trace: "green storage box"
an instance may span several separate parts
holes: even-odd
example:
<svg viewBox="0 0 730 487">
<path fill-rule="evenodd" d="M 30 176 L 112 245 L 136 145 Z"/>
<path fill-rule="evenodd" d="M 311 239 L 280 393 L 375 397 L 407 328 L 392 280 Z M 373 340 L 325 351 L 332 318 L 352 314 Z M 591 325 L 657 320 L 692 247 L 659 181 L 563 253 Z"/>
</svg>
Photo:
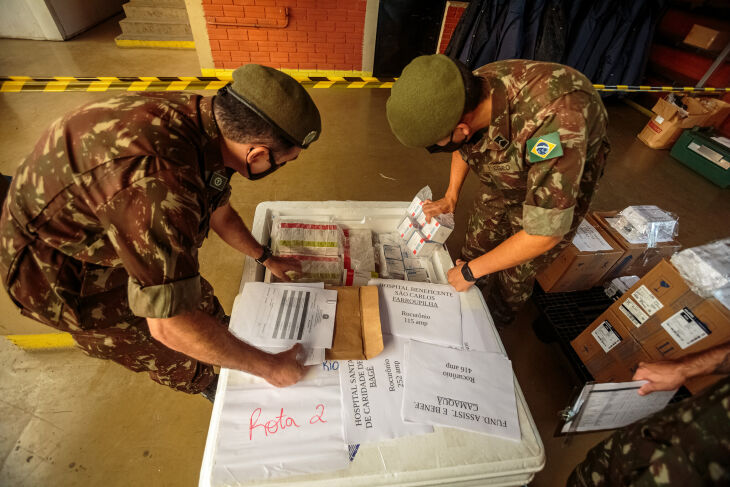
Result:
<svg viewBox="0 0 730 487">
<path fill-rule="evenodd" d="M 704 128 L 696 127 L 689 130 L 685 130 L 672 148 L 670 153 L 672 157 L 684 164 L 722 188 L 730 187 L 730 140 L 726 138 L 716 135 L 712 128 Z"/>
</svg>

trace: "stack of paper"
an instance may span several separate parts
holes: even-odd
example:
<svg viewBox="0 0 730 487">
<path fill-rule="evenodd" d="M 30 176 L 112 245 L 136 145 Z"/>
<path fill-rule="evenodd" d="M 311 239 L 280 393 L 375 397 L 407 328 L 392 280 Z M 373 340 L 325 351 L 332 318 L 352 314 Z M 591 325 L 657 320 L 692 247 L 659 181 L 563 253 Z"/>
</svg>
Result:
<svg viewBox="0 0 730 487">
<path fill-rule="evenodd" d="M 236 485 L 253 480 L 341 469 L 349 465 L 348 449 L 344 441 L 339 381 L 336 373 L 327 373 L 320 370 L 308 373 L 316 379 L 306 380 L 287 388 L 276 388 L 267 384 L 256 384 L 229 386 L 225 392 L 213 468 L 213 485 Z"/>
<path fill-rule="evenodd" d="M 373 279 L 368 284 L 378 286 L 380 291 L 381 321 L 384 333 L 449 346 L 462 347 L 461 313 L 459 296 L 452 286 L 448 285 L 393 280 Z"/>
<path fill-rule="evenodd" d="M 404 347 L 409 341 L 394 336 L 384 335 L 385 348 L 382 353 L 373 359 L 365 361 L 341 361 L 339 368 L 343 407 L 343 420 L 345 427 L 345 437 L 349 444 L 357 444 L 395 438 L 408 435 L 429 433 L 434 430 L 431 426 L 405 423 L 398 414 L 392 414 L 401 407 L 403 397 L 405 364 L 404 359 Z"/>
<path fill-rule="evenodd" d="M 406 375 L 402 414 L 405 421 L 446 426 L 493 435 L 516 441 L 521 439 L 514 388 L 514 379 L 510 361 L 500 353 L 464 351 L 412 341 L 406 348 Z"/>
<path fill-rule="evenodd" d="M 308 354 L 304 365 L 320 363 L 324 360 L 324 349 L 330 348 L 332 344 L 337 297 L 337 292 L 316 287 L 312 287 L 293 284 L 279 284 L 275 285 L 258 282 L 250 282 L 245 285 L 241 294 L 236 296 L 231 317 L 230 330 L 234 335 L 252 345 L 272 353 L 283 351 L 298 343 L 303 345 Z"/>
</svg>

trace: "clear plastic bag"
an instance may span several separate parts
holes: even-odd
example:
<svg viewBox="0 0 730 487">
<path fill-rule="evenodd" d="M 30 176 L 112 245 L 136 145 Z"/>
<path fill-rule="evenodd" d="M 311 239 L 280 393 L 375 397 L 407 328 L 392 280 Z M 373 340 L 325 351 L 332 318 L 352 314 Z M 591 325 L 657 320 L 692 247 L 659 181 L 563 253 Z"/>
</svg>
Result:
<svg viewBox="0 0 730 487">
<path fill-rule="evenodd" d="M 335 257 L 343 255 L 344 234 L 341 227 L 329 219 L 313 220 L 279 217 L 273 219 L 271 234 L 272 250 L 275 255 L 283 256 L 296 255 L 305 255 Z"/>
<path fill-rule="evenodd" d="M 678 233 L 678 220 L 676 216 L 653 205 L 639 205 L 628 207 L 620 212 L 616 217 L 607 219 L 610 225 L 615 229 L 629 242 L 635 244 L 645 244 L 649 247 L 655 247 L 660 242 L 668 242 L 674 240 Z"/>
<path fill-rule="evenodd" d="M 716 297 L 722 301 L 726 296 L 730 297 L 730 258 L 730 238 L 726 238 L 700 246 L 682 250 L 671 257 L 671 262 L 695 293 L 704 297 Z"/>
</svg>

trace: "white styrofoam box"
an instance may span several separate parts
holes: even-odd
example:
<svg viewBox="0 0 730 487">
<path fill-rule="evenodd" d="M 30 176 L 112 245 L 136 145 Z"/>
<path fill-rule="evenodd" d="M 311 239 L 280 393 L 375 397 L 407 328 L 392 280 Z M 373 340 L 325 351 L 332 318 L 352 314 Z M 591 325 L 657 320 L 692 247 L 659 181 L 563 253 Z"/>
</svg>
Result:
<svg viewBox="0 0 730 487">
<path fill-rule="evenodd" d="M 255 484 L 268 486 L 335 487 L 345 485 L 349 487 L 439 485 L 481 486 L 486 485 L 526 485 L 545 465 L 545 451 L 537 429 L 516 378 L 515 389 L 522 441 L 516 442 L 471 432 L 438 427 L 431 434 L 405 437 L 373 444 L 362 444 L 349 468 L 344 470 L 276 479 Z M 308 202 L 281 202 L 261 202 L 257 207 L 251 232 L 259 242 L 268 242 L 271 218 L 275 214 L 296 216 L 309 215 L 334 215 L 339 222 L 370 228 L 377 233 L 391 232 L 402 218 L 408 202 L 356 202 L 352 201 Z M 257 382 L 262 380 L 243 372 L 222 368 L 220 375 L 207 438 L 199 482 L 200 487 L 222 487 L 211 483 L 221 413 L 228 385 Z M 505 352 L 481 292 L 461 294 L 462 310 L 471 309 L 479 316 L 480 330 L 498 345 L 501 352 Z M 429 260 L 440 283 L 446 283 L 446 272 L 454 265 L 447 251 L 441 246 Z M 246 257 L 241 282 L 241 289 L 246 282 L 263 280 L 265 269 Z"/>
</svg>

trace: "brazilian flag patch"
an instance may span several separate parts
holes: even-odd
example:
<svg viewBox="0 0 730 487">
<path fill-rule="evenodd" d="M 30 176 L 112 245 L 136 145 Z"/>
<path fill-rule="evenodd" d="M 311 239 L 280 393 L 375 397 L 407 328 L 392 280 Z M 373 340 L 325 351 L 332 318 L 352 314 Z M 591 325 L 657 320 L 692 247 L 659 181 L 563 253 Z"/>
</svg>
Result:
<svg viewBox="0 0 730 487">
<path fill-rule="evenodd" d="M 529 157 L 529 162 L 531 163 L 543 161 L 562 156 L 563 152 L 560 139 L 558 131 L 532 138 L 525 142 Z"/>
</svg>

